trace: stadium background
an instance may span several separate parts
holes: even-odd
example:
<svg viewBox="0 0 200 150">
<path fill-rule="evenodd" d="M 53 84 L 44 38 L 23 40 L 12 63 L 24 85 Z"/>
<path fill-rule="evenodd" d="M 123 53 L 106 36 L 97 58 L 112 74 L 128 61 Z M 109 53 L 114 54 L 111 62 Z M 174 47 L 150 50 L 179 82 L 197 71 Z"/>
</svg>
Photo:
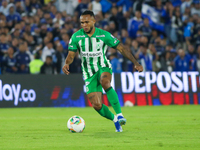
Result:
<svg viewBox="0 0 200 150">
<path fill-rule="evenodd" d="M 84 92 L 84 84 L 81 73 L 80 59 L 78 53 L 70 68 L 71 76 L 64 76 L 61 68 L 68 53 L 68 43 L 70 38 L 73 33 L 80 29 L 79 16 L 84 10 L 89 9 L 94 11 L 96 19 L 96 27 L 101 28 L 110 32 L 122 42 L 125 46 L 138 60 L 144 67 L 145 73 L 139 74 L 134 69 L 134 65 L 114 49 L 109 48 L 106 54 L 110 60 L 113 68 L 114 77 L 113 84 L 119 96 L 121 106 L 128 100 L 137 105 L 200 104 L 200 98 L 199 80 L 200 62 L 200 0 L 42 0 L 2 0 L 0 8 L 0 67 L 1 72 L 0 79 L 0 107 L 30 107 L 35 106 L 76 107 L 91 106 Z M 103 101 L 106 105 L 110 105 L 104 93 Z M 167 90 L 162 91 L 159 87 L 162 87 Z"/>
</svg>

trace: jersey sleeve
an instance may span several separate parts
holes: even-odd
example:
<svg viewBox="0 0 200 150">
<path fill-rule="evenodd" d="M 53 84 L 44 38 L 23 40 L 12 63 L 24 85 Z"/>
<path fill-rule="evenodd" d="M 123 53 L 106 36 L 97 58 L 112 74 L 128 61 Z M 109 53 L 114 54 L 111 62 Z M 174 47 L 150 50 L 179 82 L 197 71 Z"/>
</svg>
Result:
<svg viewBox="0 0 200 150">
<path fill-rule="evenodd" d="M 113 48 L 115 48 L 119 45 L 120 41 L 110 33 L 108 32 L 107 33 L 106 31 L 105 38 L 104 42 L 109 46 Z"/>
<path fill-rule="evenodd" d="M 69 42 L 68 50 L 71 51 L 77 52 L 77 48 L 78 50 L 77 44 L 78 44 L 74 34 L 73 34 Z"/>
</svg>

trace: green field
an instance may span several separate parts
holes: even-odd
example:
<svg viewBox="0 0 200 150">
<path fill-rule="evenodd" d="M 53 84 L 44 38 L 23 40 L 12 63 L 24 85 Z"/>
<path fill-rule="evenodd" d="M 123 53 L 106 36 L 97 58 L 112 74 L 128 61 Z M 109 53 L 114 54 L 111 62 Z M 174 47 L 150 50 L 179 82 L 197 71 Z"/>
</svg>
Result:
<svg viewBox="0 0 200 150">
<path fill-rule="evenodd" d="M 113 122 L 110 121 L 101 117 L 91 108 L 24 108 L 0 109 L 0 150 L 7 150 L 14 149 L 23 150 L 25 149 L 30 150 L 34 149 L 47 150 L 166 150 L 200 150 L 200 106 L 188 105 L 182 106 L 160 106 L 128 107 L 123 107 L 122 109 L 123 113 L 127 120 L 127 124 L 123 128 L 123 133 L 116 133 Z M 86 121 L 86 127 L 83 133 L 70 133 L 67 128 L 67 120 L 74 115 L 79 115 Z"/>
</svg>

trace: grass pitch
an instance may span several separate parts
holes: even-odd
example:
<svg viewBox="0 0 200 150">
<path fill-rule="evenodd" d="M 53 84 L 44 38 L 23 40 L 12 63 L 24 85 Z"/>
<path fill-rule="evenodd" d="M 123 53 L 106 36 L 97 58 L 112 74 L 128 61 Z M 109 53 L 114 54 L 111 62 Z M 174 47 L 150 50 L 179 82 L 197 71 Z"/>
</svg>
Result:
<svg viewBox="0 0 200 150">
<path fill-rule="evenodd" d="M 30 150 L 34 149 L 41 150 L 200 150 L 200 106 L 188 105 L 182 106 L 157 106 L 131 107 L 123 107 L 122 109 L 123 113 L 127 120 L 127 124 L 123 128 L 124 132 L 120 133 L 115 133 L 114 123 L 101 117 L 91 108 L 24 108 L 0 109 L 0 150 Z M 67 120 L 74 115 L 79 115 L 86 121 L 86 127 L 83 133 L 70 133 L 67 128 Z M 112 112 L 114 110 L 110 108 Z"/>
</svg>

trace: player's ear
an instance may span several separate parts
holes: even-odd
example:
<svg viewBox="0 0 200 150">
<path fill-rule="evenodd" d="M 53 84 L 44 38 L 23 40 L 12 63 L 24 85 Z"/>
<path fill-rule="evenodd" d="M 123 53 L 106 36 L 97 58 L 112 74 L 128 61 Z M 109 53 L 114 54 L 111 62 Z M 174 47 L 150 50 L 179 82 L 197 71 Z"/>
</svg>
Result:
<svg viewBox="0 0 200 150">
<path fill-rule="evenodd" d="M 94 19 L 92 19 L 94 24 L 96 23 L 95 17 L 92 18 Z"/>
</svg>

